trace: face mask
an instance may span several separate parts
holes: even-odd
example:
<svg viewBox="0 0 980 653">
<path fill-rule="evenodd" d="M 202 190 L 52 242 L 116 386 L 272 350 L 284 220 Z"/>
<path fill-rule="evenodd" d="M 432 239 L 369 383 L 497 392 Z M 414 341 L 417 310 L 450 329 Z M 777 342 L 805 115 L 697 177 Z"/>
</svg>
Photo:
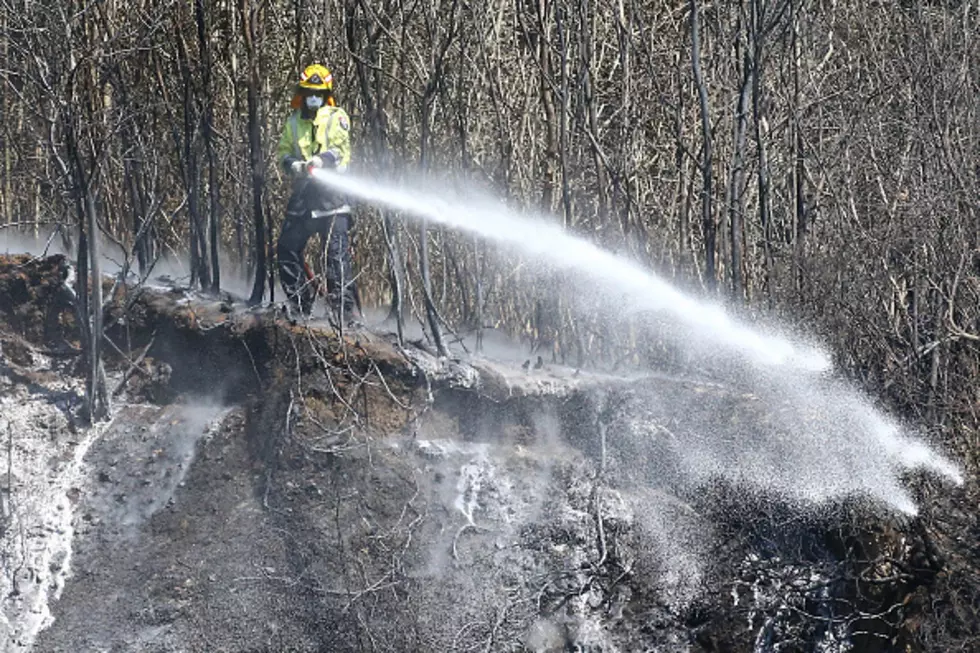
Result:
<svg viewBox="0 0 980 653">
<path fill-rule="evenodd" d="M 324 102 L 323 98 L 317 95 L 306 96 L 305 101 L 306 107 L 311 110 L 316 110 L 323 106 Z"/>
</svg>

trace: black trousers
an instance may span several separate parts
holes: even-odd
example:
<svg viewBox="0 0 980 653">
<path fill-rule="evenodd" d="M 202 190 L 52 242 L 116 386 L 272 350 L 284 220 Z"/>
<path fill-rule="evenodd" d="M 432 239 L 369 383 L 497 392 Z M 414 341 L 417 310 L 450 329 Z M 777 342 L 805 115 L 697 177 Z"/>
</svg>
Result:
<svg viewBox="0 0 980 653">
<path fill-rule="evenodd" d="M 356 288 L 354 284 L 350 240 L 351 217 L 349 212 L 314 218 L 317 212 L 326 212 L 344 204 L 343 200 L 309 179 L 300 179 L 295 183 L 287 206 L 285 220 L 277 244 L 277 257 L 281 283 L 288 299 L 306 313 L 311 310 L 314 298 L 314 291 L 306 275 L 303 254 L 309 239 L 318 233 L 326 244 L 326 271 L 328 298 L 334 309 L 342 309 L 346 315 L 350 315 L 356 306 Z"/>
</svg>

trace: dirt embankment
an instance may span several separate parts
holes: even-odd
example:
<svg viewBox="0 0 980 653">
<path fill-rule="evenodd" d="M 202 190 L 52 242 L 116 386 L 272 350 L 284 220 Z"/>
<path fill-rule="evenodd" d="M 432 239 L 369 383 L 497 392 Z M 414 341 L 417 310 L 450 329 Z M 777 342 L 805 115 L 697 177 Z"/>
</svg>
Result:
<svg viewBox="0 0 980 653">
<path fill-rule="evenodd" d="M 903 604 L 920 602 L 942 563 L 917 539 L 856 509 L 809 520 L 770 500 L 740 501 L 720 486 L 694 492 L 672 482 L 670 449 L 662 438 L 634 434 L 628 415 L 641 405 L 659 431 L 678 430 L 675 417 L 651 412 L 653 403 L 696 391 L 704 410 L 723 420 L 738 402 L 722 388 L 669 378 L 617 379 L 545 366 L 525 370 L 483 359 L 448 361 L 365 330 L 339 334 L 326 325 L 290 323 L 274 313 L 166 288 L 116 292 L 107 314 L 109 379 L 116 402 L 112 421 L 94 430 L 72 423 L 82 385 L 71 375 L 79 344 L 58 284 L 66 269 L 62 260 L 0 260 L 0 311 L 4 401 L 21 409 L 6 422 L 16 432 L 18 479 L 7 485 L 7 499 L 45 488 L 47 508 L 16 508 L 6 522 L 5 556 L 20 563 L 3 610 L 9 649 L 44 651 L 592 651 L 905 650 L 917 637 Z"/>
</svg>

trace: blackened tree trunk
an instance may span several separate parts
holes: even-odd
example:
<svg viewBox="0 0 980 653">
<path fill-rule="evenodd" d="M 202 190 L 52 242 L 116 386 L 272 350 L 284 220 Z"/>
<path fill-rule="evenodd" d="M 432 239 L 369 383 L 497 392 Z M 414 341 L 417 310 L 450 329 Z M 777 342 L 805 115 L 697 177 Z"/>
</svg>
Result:
<svg viewBox="0 0 980 653">
<path fill-rule="evenodd" d="M 262 200 L 265 180 L 259 109 L 259 61 L 256 50 L 257 36 L 261 27 L 261 8 L 252 0 L 241 0 L 241 12 L 243 32 L 247 52 L 248 72 L 248 83 L 247 87 L 249 159 L 250 163 L 255 244 L 255 276 L 249 304 L 254 305 L 261 303 L 268 270 L 267 254 L 268 248 L 265 219 Z"/>
<path fill-rule="evenodd" d="M 731 259 L 730 263 L 731 295 L 734 300 L 739 301 L 745 298 L 742 274 L 742 246 L 745 205 L 746 155 L 746 139 L 749 105 L 751 90 L 751 63 L 747 45 L 740 34 L 736 43 L 737 53 L 741 55 L 740 62 L 741 82 L 735 114 L 734 145 L 728 191 L 728 203 Z"/>
<path fill-rule="evenodd" d="M 185 187 L 187 191 L 190 245 L 190 283 L 192 287 L 198 284 L 203 288 L 210 288 L 210 276 L 208 268 L 207 249 L 200 203 L 200 181 L 198 136 L 199 130 L 193 75 L 186 46 L 181 33 L 176 33 L 175 37 L 177 57 L 182 83 L 183 124 L 182 151 Z"/>
<path fill-rule="evenodd" d="M 355 68 L 364 110 L 364 118 L 368 134 L 370 149 L 377 167 L 383 174 L 390 171 L 390 157 L 387 147 L 387 130 L 385 78 L 381 70 L 382 62 L 378 42 L 385 34 L 384 25 L 368 22 L 374 14 L 364 0 L 350 0 L 348 7 L 350 17 L 346 23 L 346 35 L 348 46 L 352 52 L 363 51 L 363 56 L 355 59 Z M 403 341 L 405 310 L 405 266 L 398 226 L 393 220 L 391 212 L 381 209 L 380 214 L 385 247 L 388 258 L 388 273 L 391 292 L 391 304 L 387 319 L 395 321 L 399 342 Z"/>
<path fill-rule="evenodd" d="M 440 357 L 448 354 L 443 340 L 437 311 L 435 307 L 432 295 L 430 265 L 428 249 L 428 221 L 423 219 L 419 226 L 420 249 L 420 271 L 422 276 L 424 300 L 427 320 L 432 336 L 433 342 Z M 427 89 L 426 96 L 423 100 L 421 135 L 421 162 L 424 170 L 426 163 L 427 147 L 430 127 L 432 99 Z"/>
<path fill-rule="evenodd" d="M 93 170 L 87 170 L 86 157 L 81 148 L 76 123 L 76 117 L 69 108 L 65 120 L 65 140 L 80 235 L 77 259 L 79 273 L 78 277 L 77 310 L 83 346 L 83 353 L 87 366 L 85 414 L 91 423 L 108 417 L 109 407 L 101 356 L 102 324 L 102 295 L 98 230 L 98 223 L 92 185 L 95 175 Z M 97 165 L 97 159 L 93 156 L 93 166 Z M 87 287 L 91 276 L 91 288 Z"/>
<path fill-rule="evenodd" d="M 195 20 L 197 28 L 201 67 L 204 104 L 201 127 L 204 139 L 208 164 L 209 228 L 208 238 L 209 242 L 211 275 L 210 280 L 210 290 L 217 293 L 220 289 L 219 243 L 221 224 L 220 191 L 218 177 L 218 164 L 215 150 L 213 109 L 214 105 L 214 91 L 212 83 L 212 62 L 204 3 L 203 0 L 195 0 Z"/>
<path fill-rule="evenodd" d="M 715 274 L 715 264 L 716 232 L 712 204 L 713 183 L 712 156 L 712 139 L 707 91 L 701 68 L 701 50 L 698 6 L 696 0 L 690 0 L 691 42 L 692 69 L 700 105 L 702 138 L 703 142 L 701 163 L 702 183 L 702 219 L 705 253 L 705 278 L 709 290 L 714 290 L 716 281 Z"/>
<path fill-rule="evenodd" d="M 805 273 L 805 263 L 804 259 L 809 207 L 805 199 L 804 139 L 801 123 L 803 110 L 801 85 L 802 47 L 800 41 L 800 20 L 798 3 L 794 1 L 791 5 L 793 64 L 792 70 L 793 82 L 792 133 L 794 152 L 793 182 L 795 201 L 795 219 L 793 260 L 795 287 L 797 300 L 801 305 L 804 301 Z"/>
<path fill-rule="evenodd" d="M 443 41 L 433 54 L 432 69 L 422 97 L 422 110 L 420 130 L 420 164 L 424 172 L 428 165 L 429 145 L 433 107 L 438 89 L 443 82 L 445 71 L 445 62 L 447 53 L 456 36 L 458 25 L 458 0 L 453 0 L 448 30 Z M 437 351 L 442 356 L 449 355 L 443 339 L 439 317 L 433 299 L 431 289 L 431 278 L 428 251 L 428 228 L 427 221 L 423 220 L 420 227 L 420 252 L 424 299 L 427 319 Z"/>
<path fill-rule="evenodd" d="M 771 306 L 773 301 L 772 277 L 774 272 L 773 247 L 773 232 L 770 208 L 771 204 L 769 169 L 769 156 L 767 147 L 768 125 L 764 104 L 762 80 L 763 71 L 765 4 L 760 0 L 751 0 L 750 27 L 752 50 L 752 94 L 753 114 L 757 153 L 757 177 L 759 218 L 763 234 L 764 264 L 764 290 Z"/>
<path fill-rule="evenodd" d="M 90 417 L 93 422 L 107 418 L 110 410 L 102 359 L 103 315 L 103 296 L 102 291 L 98 221 L 95 203 L 91 188 L 85 186 L 85 209 L 90 237 L 88 241 L 88 255 L 92 281 L 91 300 L 89 307 L 91 330 L 87 403 Z"/>
</svg>

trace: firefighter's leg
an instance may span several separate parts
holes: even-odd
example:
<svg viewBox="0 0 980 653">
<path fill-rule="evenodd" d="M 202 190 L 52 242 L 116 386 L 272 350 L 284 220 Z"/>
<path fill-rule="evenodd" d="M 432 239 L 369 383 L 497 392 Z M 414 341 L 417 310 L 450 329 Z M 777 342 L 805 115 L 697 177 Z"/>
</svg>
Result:
<svg viewBox="0 0 980 653">
<path fill-rule="evenodd" d="M 333 217 L 333 223 L 328 232 L 329 236 L 327 244 L 327 278 L 328 292 L 334 304 L 334 310 L 342 310 L 344 315 L 350 317 L 356 306 L 354 299 L 355 294 L 349 232 L 350 228 L 350 215 L 340 214 Z"/>
<path fill-rule="evenodd" d="M 296 188 L 290 198 L 286 213 L 286 217 L 277 244 L 277 256 L 281 283 L 289 301 L 302 311 L 307 313 L 311 310 L 314 297 L 305 274 L 303 253 L 307 243 L 314 230 L 313 222 L 309 215 L 302 188 Z"/>
</svg>

